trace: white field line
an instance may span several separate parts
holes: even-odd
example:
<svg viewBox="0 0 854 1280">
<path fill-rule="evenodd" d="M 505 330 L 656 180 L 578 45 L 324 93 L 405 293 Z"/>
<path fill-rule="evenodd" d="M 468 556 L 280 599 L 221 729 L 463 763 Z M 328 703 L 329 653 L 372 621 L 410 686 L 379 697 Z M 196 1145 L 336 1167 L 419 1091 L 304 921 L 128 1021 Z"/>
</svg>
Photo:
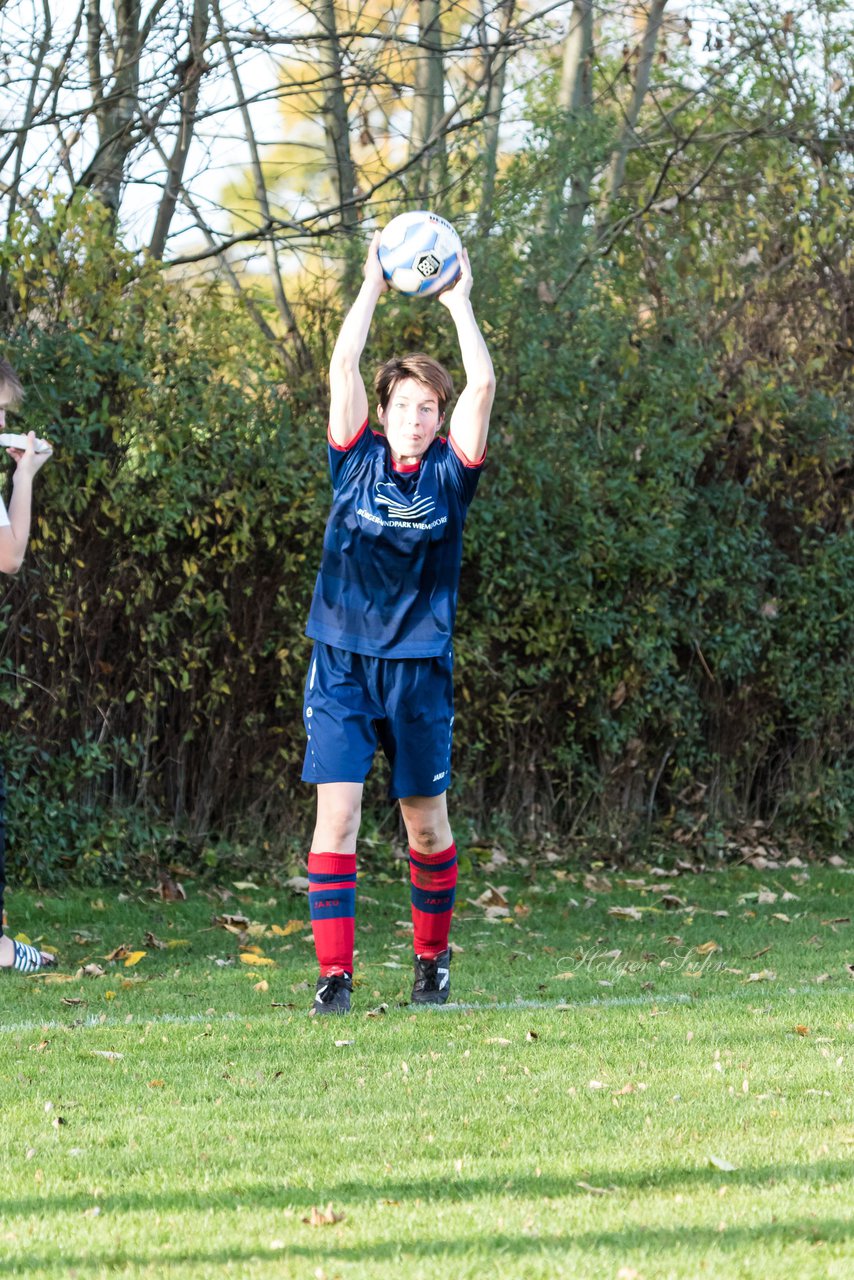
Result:
<svg viewBox="0 0 854 1280">
<path fill-rule="evenodd" d="M 774 991 L 768 989 L 760 990 L 754 985 L 747 989 L 701 997 L 682 993 L 657 996 L 596 997 L 581 1001 L 554 1001 L 520 1000 L 489 1003 L 450 1003 L 444 1006 L 424 1006 L 418 1013 L 424 1015 L 479 1012 L 546 1011 L 570 1013 L 577 1010 L 642 1007 L 681 1006 L 699 1007 L 712 1003 L 730 1003 L 748 999 L 763 1003 L 782 1003 L 784 999 L 794 997 L 814 998 L 830 995 L 854 996 L 854 986 L 832 992 L 811 985 Z M 6 1035 L 63 1030 L 70 1031 L 104 1028 L 141 1027 L 160 1025 L 187 1026 L 251 1021 L 255 1024 L 274 1015 L 252 1011 L 242 1013 L 228 1012 L 221 1014 L 162 1014 L 148 1017 L 129 1015 L 121 1019 L 92 1014 L 66 1022 L 57 1020 L 36 1020 L 13 1023 L 0 1023 L 0 1035 Z M 411 1014 L 413 1006 L 404 1004 L 399 1011 Z M 354 1020 L 359 1021 L 360 1009 L 353 1009 Z M 289 1011 L 308 1014 L 308 1008 Z M 342 1025 L 337 1018 L 332 1018 L 334 1025 Z"/>
</svg>

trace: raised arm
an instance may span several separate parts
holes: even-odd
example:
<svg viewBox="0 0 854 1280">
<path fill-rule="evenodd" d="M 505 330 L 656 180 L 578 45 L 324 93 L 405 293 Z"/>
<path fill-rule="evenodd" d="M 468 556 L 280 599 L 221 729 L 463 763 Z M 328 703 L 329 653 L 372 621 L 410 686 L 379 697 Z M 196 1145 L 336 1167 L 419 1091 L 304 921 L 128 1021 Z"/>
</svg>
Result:
<svg viewBox="0 0 854 1280">
<path fill-rule="evenodd" d="M 377 254 L 381 234 L 376 231 L 370 246 L 364 268 L 364 280 L 359 293 L 343 323 L 331 357 L 329 372 L 330 395 L 329 432 L 333 443 L 345 448 L 362 427 L 368 416 L 368 397 L 360 371 L 359 364 L 378 299 L 388 289 Z"/>
<path fill-rule="evenodd" d="M 35 434 L 30 431 L 26 450 L 10 448 L 7 451 L 17 464 L 13 477 L 13 494 L 8 508 L 9 526 L 0 527 L 0 572 L 15 574 L 21 566 L 28 544 L 30 531 L 33 477 L 52 455 L 50 451 L 36 454 L 34 450 Z"/>
<path fill-rule="evenodd" d="M 466 380 L 466 384 L 458 399 L 451 418 L 449 434 L 458 448 L 470 462 L 479 462 L 485 453 L 491 410 L 495 392 L 495 377 L 492 363 L 485 341 L 476 321 L 470 299 L 472 275 L 467 251 L 463 250 L 461 275 L 454 287 L 442 293 L 438 299 L 450 312 L 456 328 Z"/>
</svg>

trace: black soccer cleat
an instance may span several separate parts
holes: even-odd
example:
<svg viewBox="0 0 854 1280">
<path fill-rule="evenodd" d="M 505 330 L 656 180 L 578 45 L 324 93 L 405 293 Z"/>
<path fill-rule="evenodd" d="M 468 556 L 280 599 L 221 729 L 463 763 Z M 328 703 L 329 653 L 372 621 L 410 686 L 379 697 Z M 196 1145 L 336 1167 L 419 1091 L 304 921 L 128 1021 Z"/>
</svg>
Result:
<svg viewBox="0 0 854 1280">
<path fill-rule="evenodd" d="M 415 979 L 412 990 L 411 1002 L 417 1004 L 446 1004 L 450 994 L 449 971 L 452 952 L 447 949 L 434 958 L 425 958 L 416 954 L 414 960 Z"/>
<path fill-rule="evenodd" d="M 315 1016 L 335 1014 L 345 1014 L 350 1012 L 350 994 L 352 990 L 352 975 L 346 972 L 325 976 L 321 975 L 318 979 L 312 1012 Z"/>
</svg>

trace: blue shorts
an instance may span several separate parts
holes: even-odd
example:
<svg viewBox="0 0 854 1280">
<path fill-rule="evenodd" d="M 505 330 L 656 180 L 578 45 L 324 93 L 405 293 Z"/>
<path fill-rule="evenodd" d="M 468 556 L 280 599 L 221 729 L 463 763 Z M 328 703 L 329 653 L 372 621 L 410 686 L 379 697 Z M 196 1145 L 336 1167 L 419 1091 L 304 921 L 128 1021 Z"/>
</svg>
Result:
<svg viewBox="0 0 854 1280">
<path fill-rule="evenodd" d="M 367 656 L 315 642 L 305 689 L 303 716 L 308 740 L 302 776 L 303 781 L 315 783 L 365 782 L 379 744 L 391 766 L 390 799 L 443 794 L 450 784 L 450 765 L 453 723 L 453 657 L 451 649 L 442 657 L 392 659 Z"/>
</svg>

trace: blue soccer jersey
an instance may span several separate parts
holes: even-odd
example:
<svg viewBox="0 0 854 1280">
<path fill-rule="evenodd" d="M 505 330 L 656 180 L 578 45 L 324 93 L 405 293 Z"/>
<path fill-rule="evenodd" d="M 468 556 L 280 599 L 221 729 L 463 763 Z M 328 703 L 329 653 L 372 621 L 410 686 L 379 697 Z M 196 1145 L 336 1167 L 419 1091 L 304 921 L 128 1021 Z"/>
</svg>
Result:
<svg viewBox="0 0 854 1280">
<path fill-rule="evenodd" d="M 447 652 L 453 634 L 461 562 L 463 525 L 480 476 L 483 458 L 476 465 L 464 459 L 447 440 L 437 437 L 415 467 L 395 468 L 386 436 L 367 429 L 367 423 L 345 449 L 330 443 L 329 458 L 334 498 L 325 533 L 322 559 L 305 634 L 326 644 L 369 656 L 395 658 L 435 657 Z"/>
</svg>

